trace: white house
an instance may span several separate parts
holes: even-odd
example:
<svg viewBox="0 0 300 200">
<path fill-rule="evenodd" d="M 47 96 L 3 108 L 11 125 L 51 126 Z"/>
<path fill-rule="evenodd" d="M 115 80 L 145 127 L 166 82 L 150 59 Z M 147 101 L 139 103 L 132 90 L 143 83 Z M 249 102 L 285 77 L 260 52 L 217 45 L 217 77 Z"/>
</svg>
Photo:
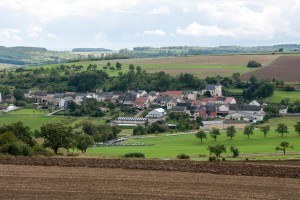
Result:
<svg viewBox="0 0 300 200">
<path fill-rule="evenodd" d="M 248 104 L 250 105 L 261 106 L 260 103 L 255 100 L 253 100 L 253 101 Z"/>
<path fill-rule="evenodd" d="M 281 105 L 279 108 L 279 114 L 287 114 L 288 108 L 287 106 Z"/>
<path fill-rule="evenodd" d="M 209 91 L 212 97 L 213 96 L 222 96 L 222 85 L 220 84 L 220 80 L 218 77 L 218 81 L 216 85 L 206 85 L 205 89 L 201 91 L 203 92 L 200 94 L 204 95 L 205 93 L 205 92 Z"/>
<path fill-rule="evenodd" d="M 145 117 L 148 118 L 160 118 L 166 115 L 166 111 L 162 108 L 157 108 L 159 109 L 155 109 L 148 113 L 149 114 Z"/>
</svg>

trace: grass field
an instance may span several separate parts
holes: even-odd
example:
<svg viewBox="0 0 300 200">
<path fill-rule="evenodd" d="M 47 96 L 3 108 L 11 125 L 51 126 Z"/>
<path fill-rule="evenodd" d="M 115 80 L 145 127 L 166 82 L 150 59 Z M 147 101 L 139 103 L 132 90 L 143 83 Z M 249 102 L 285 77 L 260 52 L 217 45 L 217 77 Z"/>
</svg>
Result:
<svg viewBox="0 0 300 200">
<path fill-rule="evenodd" d="M 289 99 L 291 103 L 296 101 L 300 101 L 300 92 L 298 91 L 289 92 L 285 91 L 275 91 L 273 95 L 265 100 L 267 101 L 277 103 L 279 103 L 286 98 L 290 98 Z"/>
<path fill-rule="evenodd" d="M 78 117 L 56 116 L 47 116 L 45 115 L 49 112 L 42 110 L 28 108 L 30 109 L 23 109 L 15 111 L 10 112 L 1 116 L 0 117 L 0 125 L 14 123 L 20 121 L 31 128 L 32 132 L 34 130 L 38 130 L 43 124 L 52 123 L 56 123 L 60 122 L 66 124 L 66 125 L 75 126 L 75 124 L 85 120 L 87 120 L 91 121 L 96 124 L 101 124 L 105 123 L 105 120 L 103 119 L 87 117 Z"/>
<path fill-rule="evenodd" d="M 255 133 L 248 139 L 240 130 L 232 140 L 226 137 L 225 131 L 222 131 L 220 136 L 216 142 L 208 135 L 208 139 L 204 139 L 202 143 L 192 134 L 180 134 L 176 136 L 169 136 L 166 134 L 152 135 L 153 137 L 137 139 L 129 139 L 127 143 L 138 143 L 153 144 L 153 146 L 132 146 L 100 147 L 89 148 L 87 154 L 92 155 L 96 155 L 106 157 L 119 157 L 130 152 L 139 152 L 144 153 L 147 158 L 153 158 L 168 159 L 175 158 L 178 154 L 183 153 L 190 155 L 194 159 L 202 159 L 207 160 L 209 153 L 207 150 L 208 145 L 223 144 L 226 146 L 228 151 L 225 155 L 230 156 L 231 154 L 229 150 L 230 145 L 238 148 L 241 154 L 246 154 L 250 157 L 256 154 L 273 153 L 275 152 L 275 147 L 279 145 L 280 142 L 287 141 L 294 145 L 294 149 L 288 149 L 287 152 L 300 152 L 300 136 L 295 133 L 293 125 L 298 121 L 300 121 L 300 117 L 283 117 L 281 118 L 273 119 L 268 122 L 272 128 L 266 139 L 259 130 L 255 130 Z M 287 124 L 289 128 L 289 132 L 283 137 L 275 131 L 276 126 L 278 122 L 283 122 Z M 285 156 L 280 155 L 280 158 L 293 158 L 297 157 L 300 158 L 300 155 L 293 156 L 289 155 Z M 264 158 L 263 154 L 261 158 Z"/>
</svg>

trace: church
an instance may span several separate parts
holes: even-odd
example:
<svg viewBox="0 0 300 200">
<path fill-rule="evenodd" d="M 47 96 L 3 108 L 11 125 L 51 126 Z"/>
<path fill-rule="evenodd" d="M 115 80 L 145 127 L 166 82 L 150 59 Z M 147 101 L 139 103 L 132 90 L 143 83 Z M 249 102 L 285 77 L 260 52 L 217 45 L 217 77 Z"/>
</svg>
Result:
<svg viewBox="0 0 300 200">
<path fill-rule="evenodd" d="M 202 90 L 201 94 L 204 95 L 205 93 L 205 92 L 209 91 L 212 97 L 213 96 L 222 96 L 222 84 L 221 86 L 220 81 L 218 78 L 218 81 L 216 85 L 206 85 L 205 89 Z"/>
</svg>

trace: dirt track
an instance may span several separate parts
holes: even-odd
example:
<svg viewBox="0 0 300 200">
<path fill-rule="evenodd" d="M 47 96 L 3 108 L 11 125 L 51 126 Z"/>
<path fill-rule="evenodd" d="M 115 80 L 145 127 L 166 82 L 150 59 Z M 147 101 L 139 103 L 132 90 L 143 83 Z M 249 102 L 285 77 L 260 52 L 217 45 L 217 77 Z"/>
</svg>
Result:
<svg viewBox="0 0 300 200">
<path fill-rule="evenodd" d="M 300 179 L 277 178 L 269 177 L 214 175 L 210 174 L 179 172 L 140 170 L 119 169 L 97 168 L 69 167 L 47 166 L 3 165 L 0 164 L 0 191 L 1 199 L 85 199 L 287 199 L 291 200 L 300 198 Z"/>
</svg>

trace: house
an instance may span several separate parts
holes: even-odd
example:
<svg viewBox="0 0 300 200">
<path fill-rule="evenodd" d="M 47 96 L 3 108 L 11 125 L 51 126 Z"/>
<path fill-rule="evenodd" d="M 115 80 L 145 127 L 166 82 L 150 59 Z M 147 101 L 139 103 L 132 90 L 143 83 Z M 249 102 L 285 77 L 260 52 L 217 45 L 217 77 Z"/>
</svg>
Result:
<svg viewBox="0 0 300 200">
<path fill-rule="evenodd" d="M 141 109 L 148 108 L 150 105 L 150 101 L 148 97 L 139 97 L 137 98 L 136 98 L 133 104 L 133 107 Z"/>
<path fill-rule="evenodd" d="M 158 96 L 154 101 L 155 103 L 161 106 L 166 106 L 168 102 L 170 102 L 172 98 L 169 96 Z"/>
<path fill-rule="evenodd" d="M 279 114 L 287 114 L 288 108 L 287 106 L 283 105 L 282 104 L 279 108 Z"/>
<path fill-rule="evenodd" d="M 132 93 L 125 93 L 124 95 L 119 97 L 118 100 L 119 103 L 125 106 L 132 107 L 136 98 L 136 95 Z"/>
<path fill-rule="evenodd" d="M 12 105 L 10 105 L 5 109 L 2 111 L 5 113 L 12 111 L 17 110 L 20 108 L 18 107 L 17 107 L 11 104 Z"/>
<path fill-rule="evenodd" d="M 100 92 L 96 97 L 97 101 L 102 102 L 111 102 L 113 98 L 114 95 L 113 92 Z"/>
<path fill-rule="evenodd" d="M 177 102 L 175 99 L 171 99 L 168 103 L 167 101 L 167 105 L 165 106 L 167 106 L 167 110 L 171 110 L 172 108 L 172 107 L 176 106 Z"/>
<path fill-rule="evenodd" d="M 205 106 L 201 106 L 199 110 L 199 116 L 203 117 L 204 118 L 208 117 L 207 116 L 207 112 Z"/>
<path fill-rule="evenodd" d="M 24 89 L 22 90 L 25 97 L 26 98 L 30 98 L 31 94 L 30 96 L 31 92 L 29 89 Z"/>
<path fill-rule="evenodd" d="M 215 105 L 217 109 L 217 114 L 220 115 L 224 116 L 228 114 L 229 112 L 229 105 L 223 104 L 215 104 Z"/>
<path fill-rule="evenodd" d="M 169 96 L 174 99 L 178 99 L 182 98 L 183 94 L 183 91 L 168 91 L 164 92 L 164 96 L 165 95 Z"/>
<path fill-rule="evenodd" d="M 255 100 L 253 100 L 253 101 L 249 103 L 249 105 L 260 106 L 261 106 L 261 104 Z"/>
<path fill-rule="evenodd" d="M 12 104 L 15 100 L 14 96 L 10 95 L 3 95 L 1 98 L 2 103 Z"/>
<path fill-rule="evenodd" d="M 146 95 L 147 94 L 149 94 L 144 90 L 138 90 L 137 93 L 137 97 L 142 97 Z"/>
<path fill-rule="evenodd" d="M 173 112 L 182 113 L 186 113 L 187 111 L 187 107 L 185 106 L 173 106 L 171 110 Z"/>
<path fill-rule="evenodd" d="M 144 126 L 147 122 L 148 124 L 148 120 L 147 118 L 135 117 L 118 117 L 111 123 L 118 126 L 137 126 L 139 125 Z"/>
<path fill-rule="evenodd" d="M 197 99 L 197 96 L 198 92 L 196 91 L 191 92 L 189 91 L 184 91 L 183 94 L 183 99 L 188 100 L 192 100 L 193 101 Z"/>
<path fill-rule="evenodd" d="M 93 97 L 93 93 L 77 93 L 75 97 L 75 100 L 74 100 L 76 104 L 80 104 L 88 99 Z"/>
<path fill-rule="evenodd" d="M 148 113 L 149 114 L 145 117 L 148 118 L 160 118 L 166 115 L 166 111 L 162 108 L 157 108 L 159 109 L 155 109 Z"/>
<path fill-rule="evenodd" d="M 226 97 L 225 102 L 224 100 L 224 104 L 236 104 L 236 99 L 233 97 Z"/>
<path fill-rule="evenodd" d="M 216 85 L 206 85 L 205 89 L 203 89 L 201 94 L 203 95 L 208 91 L 210 92 L 211 96 L 222 96 L 222 87 L 220 83 L 220 80 L 219 77 Z"/>
</svg>

